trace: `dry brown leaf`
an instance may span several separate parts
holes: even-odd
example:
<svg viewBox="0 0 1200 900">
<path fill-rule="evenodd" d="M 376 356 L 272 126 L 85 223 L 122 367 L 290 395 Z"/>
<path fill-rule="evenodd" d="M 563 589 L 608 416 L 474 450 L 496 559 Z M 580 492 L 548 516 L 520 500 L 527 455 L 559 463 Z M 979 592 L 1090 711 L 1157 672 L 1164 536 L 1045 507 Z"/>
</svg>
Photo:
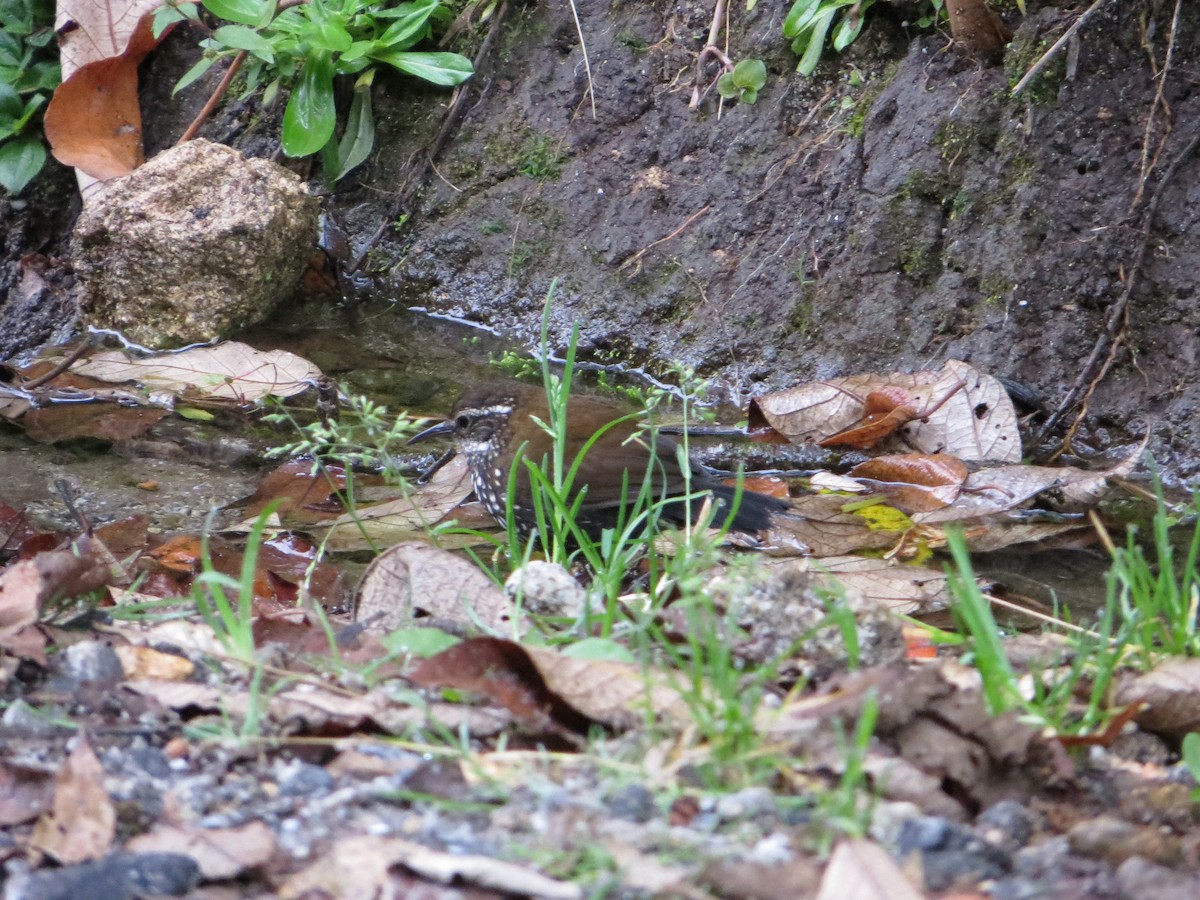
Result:
<svg viewBox="0 0 1200 900">
<path fill-rule="evenodd" d="M 53 405 L 29 410 L 22 419 L 22 424 L 28 437 L 38 442 L 51 444 L 83 438 L 111 441 L 126 441 L 143 435 L 170 413 L 166 410 L 157 408 L 120 406 L 104 402 L 88 404 L 69 403 Z"/>
<path fill-rule="evenodd" d="M 154 390 L 167 390 L 180 393 L 191 387 L 207 397 L 250 404 L 267 396 L 289 397 L 308 389 L 322 374 L 315 365 L 299 356 L 282 350 L 260 351 L 242 342 L 226 341 L 216 345 L 197 347 L 177 353 L 164 353 L 142 358 L 132 358 L 123 351 L 108 351 L 74 364 L 70 371 L 110 383 L 136 382 Z"/>
<path fill-rule="evenodd" d="M 73 166 L 91 178 L 103 181 L 126 175 L 144 162 L 140 109 L 138 102 L 137 67 L 141 60 L 121 56 L 91 63 L 83 67 L 56 89 L 44 117 L 45 132 L 55 158 L 64 165 Z"/>
<path fill-rule="evenodd" d="M 113 648 L 121 663 L 126 680 L 141 680 L 175 682 L 188 680 L 195 671 L 195 665 L 187 658 L 176 654 L 166 653 L 144 646 L 121 645 Z"/>
<path fill-rule="evenodd" d="M 56 32 L 61 35 L 60 52 L 64 80 L 80 68 L 90 63 L 123 55 L 133 43 L 135 50 L 149 51 L 133 40 L 144 17 L 151 15 L 161 4 L 161 0 L 58 0 L 55 26 Z"/>
<path fill-rule="evenodd" d="M 464 456 L 459 455 L 438 470 L 428 482 L 410 496 L 359 509 L 352 515 L 343 515 L 330 524 L 324 542 L 329 550 L 341 552 L 389 545 L 425 537 L 428 527 L 444 521 L 451 511 L 459 512 L 457 508 L 472 491 L 470 472 Z M 453 545 L 443 537 L 438 541 L 444 548 Z"/>
<path fill-rule="evenodd" d="M 873 842 L 860 839 L 848 839 L 837 845 L 826 868 L 816 900 L 920 900 L 924 895 L 910 884 L 898 866 L 883 848 Z"/>
<path fill-rule="evenodd" d="M 1192 658 L 1170 657 L 1150 671 L 1124 682 L 1117 690 L 1115 702 L 1118 707 L 1137 703 L 1146 704 L 1134 719 L 1142 729 L 1180 739 L 1189 732 L 1200 731 L 1200 659 Z"/>
<path fill-rule="evenodd" d="M 30 845 L 65 865 L 97 859 L 107 854 L 113 842 L 116 818 L 115 809 L 104 787 L 104 770 L 85 737 L 81 735 L 56 777 L 53 812 L 39 820 L 30 839 Z"/>
<path fill-rule="evenodd" d="M 44 117 L 44 129 L 55 157 L 66 165 L 77 166 L 80 185 L 85 194 L 96 179 L 104 180 L 128 173 L 143 161 L 140 111 L 137 94 L 137 68 L 158 41 L 152 34 L 152 14 L 161 4 L 160 0 L 59 0 L 55 24 L 60 46 L 63 83 L 56 89 Z"/>
<path fill-rule="evenodd" d="M 890 375 L 862 375 L 805 384 L 752 400 L 751 425 L 761 419 L 792 442 L 820 441 L 861 421 L 866 399 L 872 392 L 899 389 L 910 395 L 917 412 L 927 411 L 944 399 L 941 406 L 929 413 L 927 422 L 918 418 L 898 430 L 897 436 L 910 447 L 923 453 L 946 453 L 963 459 L 1017 462 L 1021 457 L 1021 444 L 1014 407 L 1001 382 L 958 360 L 949 360 L 940 372 L 895 373 Z"/>
<path fill-rule="evenodd" d="M 433 617 L 459 623 L 471 631 L 484 630 L 494 635 L 510 635 L 523 631 L 517 608 L 509 597 L 486 575 L 467 560 L 425 542 L 413 541 L 392 546 L 373 561 L 363 576 L 358 592 L 355 617 L 374 631 L 391 631 L 411 622 L 419 611 Z"/>
<path fill-rule="evenodd" d="M 807 554 L 816 557 L 838 556 L 860 550 L 885 549 L 894 545 L 900 537 L 898 533 L 871 529 L 869 521 L 857 513 L 843 511 L 848 504 L 861 502 L 859 498 L 835 494 L 815 494 L 796 498 L 790 503 L 789 514 L 774 516 L 766 538 L 770 545 L 785 547 L 799 541 L 807 550 Z"/>
<path fill-rule="evenodd" d="M 840 585 L 897 614 L 910 615 L 945 608 L 949 599 L 944 572 L 931 568 L 905 563 L 899 560 L 848 555 L 809 560 L 794 560 L 790 562 L 811 573 L 828 587 L 835 589 Z"/>
<path fill-rule="evenodd" d="M 333 897 L 371 897 L 391 895 L 389 869 L 401 865 L 426 878 L 445 884 L 464 882 L 507 894 L 557 900 L 578 900 L 583 897 L 582 889 L 570 883 L 549 878 L 527 868 L 492 858 L 468 854 L 453 854 L 430 849 L 419 844 L 395 838 L 364 836 L 340 840 L 318 862 L 289 878 L 280 888 L 278 896 L 284 900 L 294 900 L 323 893 Z"/>
<path fill-rule="evenodd" d="M 647 702 L 655 715 L 683 725 L 691 720 L 688 708 L 680 693 L 668 684 L 666 675 L 647 671 L 639 665 L 611 660 L 591 660 L 569 657 L 548 648 L 525 646 L 525 650 L 544 679 L 547 687 L 591 719 L 616 728 L 631 728 L 645 720 L 644 711 Z"/>
<path fill-rule="evenodd" d="M 240 827 L 219 829 L 181 828 L 160 824 L 151 831 L 134 837 L 126 846 L 129 851 L 141 853 L 155 852 L 176 853 L 188 856 L 196 861 L 205 880 L 225 880 L 235 878 L 268 862 L 275 850 L 275 837 L 271 829 L 262 822 L 254 821 Z"/>
<path fill-rule="evenodd" d="M 51 806 L 54 794 L 53 781 L 46 772 L 0 763 L 0 828 L 5 828 L 32 820 L 46 812 Z"/>
<path fill-rule="evenodd" d="M 895 454 L 876 457 L 854 467 L 848 473 L 884 495 L 892 505 L 908 513 L 944 508 L 956 500 L 969 473 L 965 464 L 955 457 L 944 454 Z"/>
<path fill-rule="evenodd" d="M 647 686 L 647 673 L 639 666 L 614 661 L 575 659 L 545 648 L 531 647 L 493 638 L 472 638 L 420 662 L 409 677 L 421 687 L 448 687 L 480 693 L 506 708 L 529 727 L 585 734 L 594 721 L 616 728 L 632 728 L 645 719 L 642 711 L 648 700 L 654 713 L 681 722 L 687 719 L 686 705 L 678 693 L 665 684 L 665 676 Z"/>
<path fill-rule="evenodd" d="M 956 44 L 961 44 L 969 52 L 995 61 L 1003 54 L 1005 47 L 1013 38 L 1013 33 L 986 0 L 953 0 L 945 5 L 952 35 Z"/>
<path fill-rule="evenodd" d="M 91 591 L 106 584 L 111 574 L 108 566 L 100 557 L 88 550 L 88 541 L 79 543 L 79 553 L 66 550 L 43 552 L 31 559 L 14 563 L 0 574 L 0 648 L 16 656 L 44 662 L 45 637 L 36 625 L 42 606 L 54 598 L 68 598 Z"/>
</svg>

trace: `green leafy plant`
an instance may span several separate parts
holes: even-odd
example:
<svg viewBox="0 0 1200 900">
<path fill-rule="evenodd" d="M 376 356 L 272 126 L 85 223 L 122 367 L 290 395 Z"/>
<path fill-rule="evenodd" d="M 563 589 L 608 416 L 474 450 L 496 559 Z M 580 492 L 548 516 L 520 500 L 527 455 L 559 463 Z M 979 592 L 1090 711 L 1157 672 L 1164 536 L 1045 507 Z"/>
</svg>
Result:
<svg viewBox="0 0 1200 900">
<path fill-rule="evenodd" d="M 1181 749 L 1182 761 L 1195 781 L 1200 782 L 1200 733 L 1193 732 L 1186 735 L 1183 740 Z M 1190 799 L 1194 802 L 1200 802 L 1200 787 L 1195 787 L 1190 793 Z"/>
<path fill-rule="evenodd" d="M 301 157 L 320 152 L 326 180 L 334 183 L 366 159 L 374 147 L 375 129 L 371 90 L 377 69 L 381 64 L 439 86 L 457 86 L 474 74 L 471 62 L 459 53 L 411 49 L 430 36 L 433 21 L 449 15 L 439 0 L 411 0 L 389 8 L 354 0 L 313 0 L 307 2 L 264 0 L 202 0 L 203 8 L 232 24 L 218 26 L 202 43 L 205 57 L 178 81 L 176 92 L 191 84 L 219 60 L 243 57 L 246 94 L 262 88 L 265 102 L 271 102 L 280 91 L 290 91 L 282 123 L 282 148 L 288 156 Z M 334 86 L 337 76 L 355 76 L 353 92 L 341 138 L 336 138 L 337 108 Z M 199 16 L 194 4 L 168 4 L 155 17 L 156 34 L 175 21 Z"/>
<path fill-rule="evenodd" d="M 722 97 L 728 99 L 737 99 L 744 103 L 755 104 L 758 93 L 766 83 L 767 70 L 762 60 L 756 59 L 745 59 L 738 62 L 731 71 L 721 75 L 717 82 L 717 90 Z"/>
<path fill-rule="evenodd" d="M 1124 548 L 1118 547 L 1113 550 L 1113 564 L 1109 574 L 1109 592 L 1116 595 L 1122 617 L 1134 631 L 1134 641 L 1144 666 L 1151 666 L 1155 655 L 1164 653 L 1187 656 L 1200 656 L 1200 637 L 1197 633 L 1197 619 L 1200 609 L 1200 497 L 1194 498 L 1188 513 L 1193 520 L 1191 536 L 1184 548 L 1185 556 L 1180 560 L 1170 531 L 1181 523 L 1181 516 L 1168 510 L 1156 474 L 1155 481 L 1156 507 L 1151 526 L 1152 547 L 1148 553 L 1137 541 L 1136 529 L 1131 528 Z"/>
<path fill-rule="evenodd" d="M 19 194 L 41 170 L 46 160 L 46 148 L 37 126 L 42 110 L 61 78 L 53 32 L 54 6 L 45 0 L 0 0 L 0 185 L 11 194 Z"/>
<path fill-rule="evenodd" d="M 836 51 L 841 52 L 857 38 L 862 29 L 866 13 L 877 0 L 795 0 L 783 24 L 783 35 L 792 42 L 792 49 L 801 58 L 796 70 L 806 76 L 811 75 L 820 61 L 826 41 L 832 33 L 831 42 Z M 918 27 L 926 27 L 935 23 L 943 14 L 945 0 L 928 0 L 928 11 L 917 20 Z"/>
</svg>

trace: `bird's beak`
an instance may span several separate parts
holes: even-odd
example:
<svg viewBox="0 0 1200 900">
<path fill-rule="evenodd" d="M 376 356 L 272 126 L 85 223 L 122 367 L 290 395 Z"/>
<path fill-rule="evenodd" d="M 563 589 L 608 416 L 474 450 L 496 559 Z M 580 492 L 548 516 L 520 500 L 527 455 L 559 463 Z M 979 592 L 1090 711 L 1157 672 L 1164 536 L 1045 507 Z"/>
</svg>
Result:
<svg viewBox="0 0 1200 900">
<path fill-rule="evenodd" d="M 407 445 L 410 445 L 443 435 L 450 435 L 454 433 L 455 427 L 453 420 L 446 420 L 423 430 L 408 440 Z"/>
</svg>

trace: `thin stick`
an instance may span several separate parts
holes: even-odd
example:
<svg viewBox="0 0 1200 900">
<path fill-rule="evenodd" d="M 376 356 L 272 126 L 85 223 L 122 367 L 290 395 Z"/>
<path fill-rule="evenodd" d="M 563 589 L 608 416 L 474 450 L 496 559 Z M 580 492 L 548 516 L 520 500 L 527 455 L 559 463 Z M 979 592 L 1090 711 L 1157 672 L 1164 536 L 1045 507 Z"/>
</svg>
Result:
<svg viewBox="0 0 1200 900">
<path fill-rule="evenodd" d="M 590 66 L 590 62 L 583 31 L 579 17 L 575 0 L 569 3 L 580 44 L 588 85 L 587 91 L 591 102 L 591 112 L 593 121 L 597 120 L 594 83 Z"/>
<path fill-rule="evenodd" d="M 201 128 L 227 91 L 237 73 L 249 54 L 243 49 L 233 59 L 225 74 L 205 105 L 197 115 L 179 139 L 177 146 L 195 138 Z"/>
<path fill-rule="evenodd" d="M 671 233 L 651 243 L 637 252 L 618 267 L 619 271 L 637 262 L 650 250 L 654 247 L 675 238 L 700 217 L 705 214 L 711 209 L 711 205 L 707 205 L 694 213 L 681 225 Z"/>
<path fill-rule="evenodd" d="M 727 71 L 732 70 L 732 63 L 728 56 L 716 46 L 722 23 L 725 18 L 726 0 L 717 0 L 705 47 L 701 51 L 697 59 L 694 86 L 689 108 L 697 108 L 707 92 L 706 88 L 702 93 L 701 86 L 704 81 L 704 68 L 709 56 L 715 56 L 720 62 L 723 70 Z"/>
<path fill-rule="evenodd" d="M 1066 43 L 1082 26 L 1087 19 L 1099 8 L 1104 4 L 1105 0 L 1095 0 L 1092 4 L 1042 56 L 1033 64 L 1011 91 L 1010 96 L 1015 96 L 1023 90 L 1048 64 L 1051 60 Z"/>
</svg>

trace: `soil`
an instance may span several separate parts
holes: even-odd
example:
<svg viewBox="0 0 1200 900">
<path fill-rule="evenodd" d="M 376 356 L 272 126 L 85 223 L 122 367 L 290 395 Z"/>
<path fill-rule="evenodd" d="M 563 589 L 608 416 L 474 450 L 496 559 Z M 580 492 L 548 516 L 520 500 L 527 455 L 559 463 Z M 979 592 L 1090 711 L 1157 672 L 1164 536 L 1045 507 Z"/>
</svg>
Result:
<svg viewBox="0 0 1200 900">
<path fill-rule="evenodd" d="M 385 76 L 377 89 L 377 154 L 336 188 L 326 204 L 360 253 L 387 216 L 409 216 L 369 253 L 376 291 L 535 343 L 544 296 L 557 278 L 551 330 L 558 349 L 577 325 L 584 354 L 599 362 L 631 361 L 663 376 L 677 362 L 697 367 L 734 401 L 813 377 L 933 367 L 954 357 L 1023 383 L 1053 410 L 1081 375 L 1110 314 L 1133 279 L 1131 296 L 1112 367 L 1091 392 L 1074 448 L 1084 453 L 1143 439 L 1171 476 L 1186 481 L 1200 471 L 1200 437 L 1195 428 L 1200 321 L 1194 298 L 1200 223 L 1192 210 L 1200 160 L 1184 153 L 1198 122 L 1197 59 L 1177 51 L 1163 79 L 1156 79 L 1171 25 L 1170 5 L 1106 3 L 1088 19 L 1066 59 L 1061 55 L 1016 99 L 1010 87 L 1074 19 L 1078 11 L 1032 0 L 1001 65 L 986 66 L 954 48 L 943 33 L 920 33 L 904 23 L 905 8 L 877 4 L 860 39 L 805 80 L 780 34 L 782 10 L 769 3 L 731 16 L 731 55 L 764 58 L 770 77 L 756 104 L 719 103 L 715 90 L 691 110 L 695 57 L 712 15 L 708 3 L 586 4 L 580 11 L 589 73 L 568 4 L 514 6 L 503 25 L 498 51 L 480 67 L 467 113 L 411 209 L 390 209 L 401 174 L 439 126 L 446 95 Z M 6 241 L 0 289 L 12 289 L 22 253 L 63 254 L 76 209 L 61 169 L 52 165 L 30 200 L 0 200 Z M 143 70 L 147 146 L 150 153 L 170 143 L 203 100 L 203 89 L 173 99 L 167 90 L 195 53 L 186 32 L 177 32 Z M 255 154 L 272 153 L 272 118 L 239 101 L 204 132 Z M 4 357 L 54 336 L 71 309 L 32 310 L 1 308 Z M 1192 47 L 1200 30 L 1200 9 L 1184 5 L 1175 46 Z M 1146 239 L 1142 219 L 1154 202 Z"/>
<path fill-rule="evenodd" d="M 1184 484 L 1200 476 L 1200 435 L 1194 426 L 1200 394 L 1200 311 L 1193 300 L 1200 263 L 1200 157 L 1189 152 L 1200 129 L 1200 6 L 1183 3 L 1169 69 L 1163 63 L 1173 4 L 1151 0 L 1103 3 L 1079 32 L 1077 41 L 1016 99 L 1010 88 L 1082 10 L 1029 0 L 1027 16 L 1005 13 L 1017 36 L 999 66 L 972 60 L 941 35 L 906 26 L 904 7 L 876 3 L 860 39 L 805 80 L 780 33 L 784 4 L 731 5 L 730 54 L 764 59 L 770 78 L 755 104 L 719 103 L 714 90 L 691 109 L 696 57 L 709 28 L 712 5 L 686 2 L 575 4 L 588 50 L 586 68 L 570 3 L 512 5 L 495 55 L 479 69 L 464 118 L 411 208 L 394 208 L 406 168 L 440 127 L 447 95 L 387 76 L 376 80 L 377 154 L 326 197 L 327 208 L 367 260 L 368 294 L 480 324 L 533 347 L 551 283 L 554 350 L 578 327 L 582 354 L 595 363 L 623 362 L 670 381 L 672 365 L 695 366 L 731 402 L 811 378 L 936 367 L 952 357 L 1018 381 L 1053 411 L 1085 371 L 1109 325 L 1123 335 L 1109 370 L 1092 389 L 1072 449 L 1087 456 L 1143 439 L 1171 479 Z M 24 663 L 4 699 L 52 700 L 91 729 L 110 793 L 121 801 L 120 838 L 147 831 L 171 796 L 173 821 L 215 830 L 266 821 L 280 848 L 265 887 L 250 874 L 221 896 L 250 896 L 273 889 L 344 835 L 399 834 L 451 851 L 511 857 L 513 837 L 586 865 L 593 826 L 617 834 L 631 854 L 702 857 L 712 893 L 750 897 L 711 873 L 728 858 L 775 866 L 774 837 L 804 826 L 782 800 L 754 792 L 728 804 L 705 795 L 681 827 L 656 798 L 595 771 L 542 771 L 501 798 L 437 772 L 432 787 L 409 783 L 431 759 L 367 741 L 380 766 L 326 772 L 327 755 L 214 749 L 171 757 L 162 746 L 193 715 L 145 709 L 135 695 L 59 661 L 45 674 Z M 1092 752 L 1069 793 L 1013 791 L 962 803 L 953 773 L 940 782 L 951 815 L 897 811 L 897 833 L 879 842 L 920 854 L 929 891 L 990 882 L 999 896 L 1195 896 L 1195 815 L 1180 766 L 1127 790 L 1138 764 L 1168 760 L 1175 747 L 1151 738 L 1152 747 Z M 65 261 L 30 302 L 14 300 L 21 256 L 35 252 L 63 261 L 78 208 L 68 171 L 52 163 L 26 199 L 0 198 L 0 360 L 59 339 L 76 327 L 71 274 Z M 479 370 L 455 364 L 459 335 L 435 328 L 401 353 L 379 334 L 379 317 L 345 313 L 343 335 L 418 377 L 385 386 L 407 404 L 441 403 Z M 203 88 L 172 98 L 169 87 L 193 62 L 195 36 L 178 30 L 141 71 L 148 153 L 170 145 L 205 99 Z M 47 778 L 61 766 L 70 733 L 10 703 L 3 725 L 13 736 L 4 764 Z M 232 101 L 202 134 L 256 155 L 274 155 L 277 115 L 249 101 Z M 206 484 L 204 498 L 161 501 L 171 528 L 190 520 L 212 499 L 245 495 L 249 475 L 221 462 L 229 477 L 182 469 L 184 485 Z M 60 452 L 18 484 L 78 470 L 76 459 Z M 1143 844 L 1089 816 L 1118 811 Z M 103 506 L 114 517 L 139 500 L 132 491 Z M 653 889 L 629 883 L 611 888 L 623 897 Z M 1056 448 L 1078 405 L 1046 441 Z M 388 326 L 413 331 L 405 312 Z M 435 800 L 394 798 L 400 788 Z"/>
</svg>

